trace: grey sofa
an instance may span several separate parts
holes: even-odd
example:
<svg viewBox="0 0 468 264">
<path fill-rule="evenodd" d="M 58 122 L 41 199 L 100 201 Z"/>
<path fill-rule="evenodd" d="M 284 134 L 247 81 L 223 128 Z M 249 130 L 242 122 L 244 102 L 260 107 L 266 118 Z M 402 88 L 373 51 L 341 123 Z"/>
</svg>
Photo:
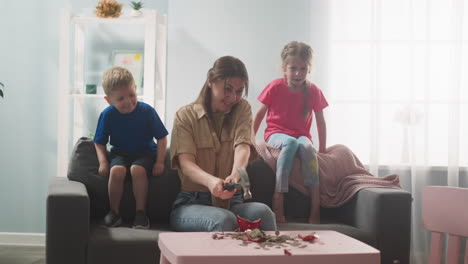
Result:
<svg viewBox="0 0 468 264">
<path fill-rule="evenodd" d="M 167 169 L 161 177 L 151 177 L 149 181 L 148 207 L 147 212 L 152 223 L 150 230 L 137 230 L 129 227 L 135 210 L 130 181 L 126 182 L 121 208 L 122 215 L 127 225 L 109 229 L 98 226 L 98 222 L 108 210 L 106 179 L 97 175 L 97 158 L 91 141 L 82 138 L 76 145 L 72 155 L 68 178 L 55 177 L 50 180 L 47 200 L 46 241 L 46 260 L 48 264 L 68 264 L 133 263 L 150 264 L 159 263 L 158 233 L 171 231 L 168 223 L 172 204 L 179 190 L 179 179 L 176 171 Z M 288 223 L 279 225 L 279 230 L 335 230 L 360 240 L 380 250 L 382 264 L 409 263 L 411 208 L 411 197 L 409 193 L 402 190 L 383 188 L 370 188 L 359 191 L 349 202 L 339 208 L 321 208 L 322 225 L 313 225 L 305 223 L 308 215 L 309 199 L 293 189 L 287 194 L 285 200 Z M 251 181 L 253 197 L 252 201 L 262 202 L 271 206 L 271 200 L 274 184 L 274 176 L 272 170 L 259 158 L 247 167 Z M 165 168 L 169 168 L 168 159 Z"/>
</svg>

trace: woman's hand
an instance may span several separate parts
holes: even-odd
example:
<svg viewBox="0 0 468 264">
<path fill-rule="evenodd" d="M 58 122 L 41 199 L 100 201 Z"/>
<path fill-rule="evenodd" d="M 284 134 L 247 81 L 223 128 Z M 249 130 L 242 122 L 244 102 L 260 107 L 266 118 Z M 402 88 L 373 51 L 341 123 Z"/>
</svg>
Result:
<svg viewBox="0 0 468 264">
<path fill-rule="evenodd" d="M 189 176 L 191 180 L 207 187 L 212 195 L 219 198 L 224 199 L 230 199 L 234 194 L 236 190 L 230 191 L 224 190 L 223 186 L 225 181 L 210 174 L 201 169 L 195 162 L 195 156 L 191 154 L 181 154 L 178 156 L 178 160 L 183 173 L 188 176 Z"/>
<path fill-rule="evenodd" d="M 210 181 L 209 189 L 212 195 L 216 197 L 220 198 L 224 200 L 232 198 L 236 191 L 235 189 L 231 191 L 225 190 L 224 189 L 223 185 L 225 184 L 223 183 L 228 183 L 227 181 L 223 181 L 223 180 L 219 178 L 213 177 L 211 183 Z"/>
<path fill-rule="evenodd" d="M 240 180 L 240 176 L 238 171 L 236 170 L 235 170 L 224 180 L 226 184 L 227 183 L 238 183 Z"/>
</svg>

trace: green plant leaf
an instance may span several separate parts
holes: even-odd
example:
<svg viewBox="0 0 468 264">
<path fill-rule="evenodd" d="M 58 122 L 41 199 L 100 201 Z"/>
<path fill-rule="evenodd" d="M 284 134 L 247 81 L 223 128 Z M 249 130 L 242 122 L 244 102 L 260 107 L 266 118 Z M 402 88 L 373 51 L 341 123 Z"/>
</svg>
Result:
<svg viewBox="0 0 468 264">
<path fill-rule="evenodd" d="M 131 6 L 134 10 L 138 10 L 142 8 L 143 7 L 143 3 L 141 1 L 137 2 L 135 1 L 131 1 Z"/>
</svg>

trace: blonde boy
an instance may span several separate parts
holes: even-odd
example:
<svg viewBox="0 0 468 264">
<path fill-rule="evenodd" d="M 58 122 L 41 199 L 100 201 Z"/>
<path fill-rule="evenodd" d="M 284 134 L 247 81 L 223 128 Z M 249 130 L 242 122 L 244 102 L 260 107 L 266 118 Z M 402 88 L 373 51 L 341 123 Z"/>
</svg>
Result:
<svg viewBox="0 0 468 264">
<path fill-rule="evenodd" d="M 110 212 L 104 217 L 103 225 L 110 227 L 118 226 L 123 222 L 119 213 L 120 209 L 120 203 L 123 191 L 124 181 L 128 171 L 130 171 L 136 204 L 136 212 L 133 224 L 133 228 L 149 228 L 149 220 L 145 212 L 148 186 L 148 174 L 159 175 L 163 172 L 168 132 L 153 107 L 137 100 L 136 88 L 132 74 L 126 69 L 119 67 L 114 67 L 105 72 L 102 83 L 105 94 L 105 99 L 110 105 L 100 115 L 94 139 L 99 161 L 99 175 L 104 176 L 109 175 L 108 192 L 109 190 Z M 112 147 L 110 165 L 107 159 L 106 146 L 109 140 Z M 155 137 L 157 144 L 153 141 Z"/>
</svg>

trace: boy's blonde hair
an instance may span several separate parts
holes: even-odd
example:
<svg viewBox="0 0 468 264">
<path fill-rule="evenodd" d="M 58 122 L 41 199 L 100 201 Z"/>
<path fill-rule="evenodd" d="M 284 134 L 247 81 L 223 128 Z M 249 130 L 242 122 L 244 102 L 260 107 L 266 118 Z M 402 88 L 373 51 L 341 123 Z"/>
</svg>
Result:
<svg viewBox="0 0 468 264">
<path fill-rule="evenodd" d="M 313 52 L 312 48 L 308 45 L 304 43 L 296 41 L 292 41 L 285 45 L 281 53 L 281 55 L 283 70 L 289 62 L 289 57 L 297 57 L 301 59 L 308 64 L 310 70 L 313 57 Z M 306 85 L 303 91 L 304 99 L 303 119 L 308 119 L 310 114 L 308 107 L 308 101 L 307 99 L 309 95 L 309 90 Z"/>
<path fill-rule="evenodd" d="M 134 79 L 130 71 L 124 68 L 120 67 L 113 67 L 105 72 L 103 76 L 102 84 L 104 92 L 105 92 L 106 96 L 109 96 L 111 92 L 115 91 L 115 90 L 124 86 L 133 85 L 134 83 Z"/>
</svg>

